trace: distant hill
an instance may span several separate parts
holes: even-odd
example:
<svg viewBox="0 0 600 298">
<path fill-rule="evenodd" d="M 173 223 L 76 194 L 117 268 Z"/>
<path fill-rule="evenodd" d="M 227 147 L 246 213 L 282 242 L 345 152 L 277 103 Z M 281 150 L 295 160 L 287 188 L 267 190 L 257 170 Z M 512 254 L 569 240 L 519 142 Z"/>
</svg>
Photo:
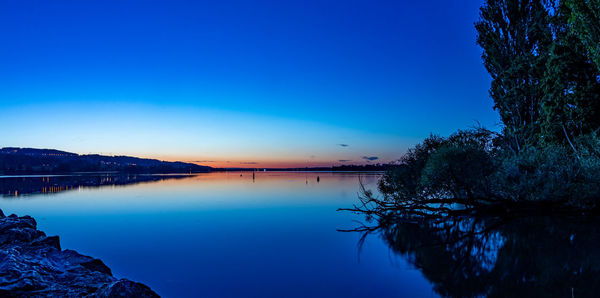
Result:
<svg viewBox="0 0 600 298">
<path fill-rule="evenodd" d="M 78 172 L 111 172 L 134 173 L 187 173 L 208 172 L 213 170 L 211 167 L 181 162 L 169 162 L 152 159 L 148 159 L 125 156 L 106 156 L 94 154 L 90 155 L 81 155 L 73 153 L 51 149 L 18 148 L 10 147 L 0 148 L 0 174 L 6 175 L 25 174 L 56 174 Z"/>
</svg>

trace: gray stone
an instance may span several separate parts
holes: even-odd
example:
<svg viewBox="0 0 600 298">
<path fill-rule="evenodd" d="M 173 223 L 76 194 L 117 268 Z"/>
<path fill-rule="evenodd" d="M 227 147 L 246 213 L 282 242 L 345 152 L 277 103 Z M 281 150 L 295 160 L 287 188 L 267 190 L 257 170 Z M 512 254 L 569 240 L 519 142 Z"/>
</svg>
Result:
<svg viewBox="0 0 600 298">
<path fill-rule="evenodd" d="M 80 254 L 72 250 L 61 250 L 58 236 L 47 237 L 42 231 L 37 230 L 35 220 L 28 216 L 19 217 L 15 215 L 5 217 L 0 209 L 0 297 L 45 297 L 49 296 L 68 297 L 159 297 L 148 286 L 124 279 L 118 279 L 112 276 L 112 272 L 101 260 Z"/>
</svg>

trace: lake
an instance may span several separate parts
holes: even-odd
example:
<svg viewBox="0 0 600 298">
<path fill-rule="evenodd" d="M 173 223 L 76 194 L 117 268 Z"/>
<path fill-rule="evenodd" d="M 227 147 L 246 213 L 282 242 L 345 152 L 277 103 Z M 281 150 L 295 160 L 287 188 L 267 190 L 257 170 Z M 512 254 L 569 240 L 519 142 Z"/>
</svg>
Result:
<svg viewBox="0 0 600 298">
<path fill-rule="evenodd" d="M 190 176 L 165 175 L 137 176 L 100 175 L 0 177 L 1 208 L 5 214 L 30 215 L 37 219 L 39 229 L 50 235 L 59 235 L 63 249 L 71 249 L 103 260 L 112 270 L 115 276 L 145 283 L 163 297 L 385 297 L 438 297 L 433 285 L 404 253 L 396 253 L 385 233 L 368 236 L 362 246 L 358 245 L 362 234 L 337 230 L 354 228 L 364 221 L 364 216 L 335 210 L 356 203 L 360 177 L 368 187 L 374 189 L 379 175 L 351 173 L 258 172 L 253 179 L 251 172 L 217 172 Z"/>
</svg>

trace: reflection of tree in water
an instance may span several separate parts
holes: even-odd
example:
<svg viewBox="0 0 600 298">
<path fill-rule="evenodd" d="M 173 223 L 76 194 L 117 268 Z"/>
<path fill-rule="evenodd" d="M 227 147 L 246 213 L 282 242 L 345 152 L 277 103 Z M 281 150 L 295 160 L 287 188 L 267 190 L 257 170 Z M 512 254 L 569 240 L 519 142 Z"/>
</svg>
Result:
<svg viewBox="0 0 600 298">
<path fill-rule="evenodd" d="M 379 234 L 394 252 L 407 258 L 409 262 L 422 272 L 427 279 L 434 284 L 434 290 L 442 296 L 465 297 L 481 296 L 496 297 L 537 297 L 541 296 L 564 297 L 597 297 L 600 293 L 600 222 L 594 219 L 556 218 L 539 216 L 509 219 L 491 218 L 457 217 L 423 219 L 405 215 L 400 218 L 390 215 L 379 219 L 377 227 L 364 227 L 353 230 L 365 232 L 364 236 L 375 233 Z"/>
</svg>

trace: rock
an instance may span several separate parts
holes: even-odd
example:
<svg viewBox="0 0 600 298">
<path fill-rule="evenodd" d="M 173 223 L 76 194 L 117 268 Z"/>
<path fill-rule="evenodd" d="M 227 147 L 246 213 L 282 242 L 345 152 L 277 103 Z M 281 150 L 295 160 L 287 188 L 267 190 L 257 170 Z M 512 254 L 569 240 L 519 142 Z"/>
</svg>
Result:
<svg viewBox="0 0 600 298">
<path fill-rule="evenodd" d="M 154 297 L 151 295 L 156 295 L 150 288 L 143 284 L 130 281 L 125 279 L 121 279 L 121 280 L 106 286 L 100 289 L 95 293 L 96 297 Z"/>
<path fill-rule="evenodd" d="M 48 296 L 71 297 L 160 297 L 146 285 L 123 279 L 118 279 L 112 276 L 111 270 L 101 260 L 80 254 L 72 250 L 61 250 L 58 236 L 47 237 L 42 231 L 37 230 L 37 225 L 34 219 L 28 216 L 19 217 L 15 215 L 5 216 L 0 209 L 0 297 L 44 297 Z"/>
<path fill-rule="evenodd" d="M 82 266 L 90 270 L 99 272 L 112 276 L 112 272 L 111 271 L 101 260 L 97 259 L 93 259 L 93 260 L 80 263 Z"/>
</svg>

